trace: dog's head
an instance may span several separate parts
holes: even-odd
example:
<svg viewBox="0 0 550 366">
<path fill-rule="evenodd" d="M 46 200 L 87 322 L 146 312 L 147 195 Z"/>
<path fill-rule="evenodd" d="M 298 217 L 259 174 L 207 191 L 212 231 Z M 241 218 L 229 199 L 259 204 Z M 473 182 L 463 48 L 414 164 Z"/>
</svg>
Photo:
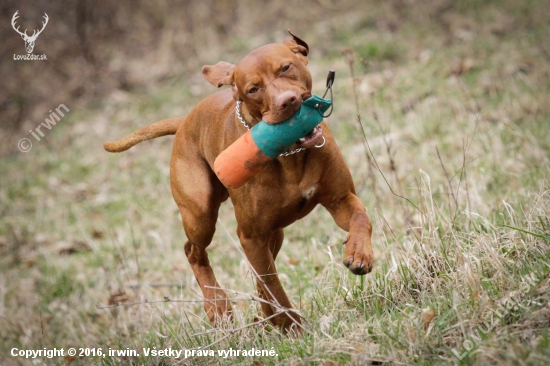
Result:
<svg viewBox="0 0 550 366">
<path fill-rule="evenodd" d="M 231 64 L 223 61 L 213 66 L 208 65 L 204 66 L 202 71 L 207 81 L 217 87 L 224 85 L 231 85 L 234 99 L 245 104 L 248 112 L 257 119 L 273 124 L 281 122 L 291 117 L 301 107 L 302 101 L 310 97 L 312 84 L 311 74 L 307 68 L 309 48 L 305 42 L 289 31 L 290 35 L 284 40 L 283 44 L 269 44 L 252 51 L 236 65 Z"/>
</svg>

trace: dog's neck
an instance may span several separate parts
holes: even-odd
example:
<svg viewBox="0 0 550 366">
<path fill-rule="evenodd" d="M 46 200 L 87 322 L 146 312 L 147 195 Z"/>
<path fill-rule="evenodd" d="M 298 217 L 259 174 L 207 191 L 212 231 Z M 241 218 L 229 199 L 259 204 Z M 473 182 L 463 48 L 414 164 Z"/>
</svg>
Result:
<svg viewBox="0 0 550 366">
<path fill-rule="evenodd" d="M 246 128 L 247 130 L 251 128 L 261 121 L 261 118 L 255 117 L 251 114 L 247 107 L 245 103 L 241 102 L 237 102 L 235 109 L 235 118 L 238 124 Z M 239 116 L 239 111 L 240 113 L 240 119 Z"/>
</svg>

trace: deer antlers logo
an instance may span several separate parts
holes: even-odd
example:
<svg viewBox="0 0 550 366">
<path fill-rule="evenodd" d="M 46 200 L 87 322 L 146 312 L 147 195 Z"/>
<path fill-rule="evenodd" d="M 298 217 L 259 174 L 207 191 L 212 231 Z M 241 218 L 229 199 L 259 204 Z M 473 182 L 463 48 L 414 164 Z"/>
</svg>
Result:
<svg viewBox="0 0 550 366">
<path fill-rule="evenodd" d="M 19 34 L 20 34 L 25 43 L 25 47 L 28 54 L 32 53 L 35 45 L 35 42 L 37 38 L 45 28 L 47 24 L 49 19 L 46 12 L 44 16 L 45 22 L 42 22 L 43 25 L 40 31 L 34 30 L 32 36 L 27 35 L 27 29 L 23 32 L 19 31 L 19 25 L 16 29 L 16 19 L 19 18 L 17 10 L 12 19 L 11 23 L 14 30 Z"/>
</svg>

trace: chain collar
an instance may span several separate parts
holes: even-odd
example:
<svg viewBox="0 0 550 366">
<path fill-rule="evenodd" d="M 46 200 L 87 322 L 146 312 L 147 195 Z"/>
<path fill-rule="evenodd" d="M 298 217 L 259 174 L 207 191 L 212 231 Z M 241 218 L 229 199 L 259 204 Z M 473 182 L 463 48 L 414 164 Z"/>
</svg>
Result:
<svg viewBox="0 0 550 366">
<path fill-rule="evenodd" d="M 242 116 L 240 112 L 240 106 L 242 102 L 237 100 L 236 105 L 236 114 L 239 120 L 247 130 L 251 129 Z M 278 156 L 289 156 L 295 154 L 307 149 L 303 148 L 297 148 L 297 149 L 287 152 L 282 153 Z M 315 145 L 316 148 L 320 148 L 324 146 L 326 142 L 326 140 L 324 136 L 323 137 L 323 143 L 320 145 Z"/>
</svg>

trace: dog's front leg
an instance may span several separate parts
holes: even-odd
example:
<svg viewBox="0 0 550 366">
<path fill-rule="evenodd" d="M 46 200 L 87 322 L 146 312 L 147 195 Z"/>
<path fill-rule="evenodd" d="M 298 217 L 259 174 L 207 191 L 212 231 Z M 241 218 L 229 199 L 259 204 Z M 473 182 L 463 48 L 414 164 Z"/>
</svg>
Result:
<svg viewBox="0 0 550 366">
<path fill-rule="evenodd" d="M 342 197 L 323 204 L 331 214 L 339 227 L 349 232 L 349 234 L 344 242 L 346 246 L 343 263 L 349 268 L 351 272 L 357 275 L 364 275 L 370 272 L 373 268 L 374 258 L 371 241 L 372 231 L 372 225 L 364 206 L 357 196 L 351 192 Z"/>
<path fill-rule="evenodd" d="M 261 304 L 265 317 L 273 316 L 270 321 L 275 325 L 287 331 L 291 329 L 297 331 L 301 331 L 301 323 L 300 316 L 294 311 L 286 294 L 279 280 L 275 264 L 275 259 L 283 240 L 283 234 L 282 230 L 277 230 L 269 234 L 248 234 L 239 227 L 238 233 L 242 246 L 247 257 L 254 270 L 259 294 L 266 302 Z"/>
</svg>

